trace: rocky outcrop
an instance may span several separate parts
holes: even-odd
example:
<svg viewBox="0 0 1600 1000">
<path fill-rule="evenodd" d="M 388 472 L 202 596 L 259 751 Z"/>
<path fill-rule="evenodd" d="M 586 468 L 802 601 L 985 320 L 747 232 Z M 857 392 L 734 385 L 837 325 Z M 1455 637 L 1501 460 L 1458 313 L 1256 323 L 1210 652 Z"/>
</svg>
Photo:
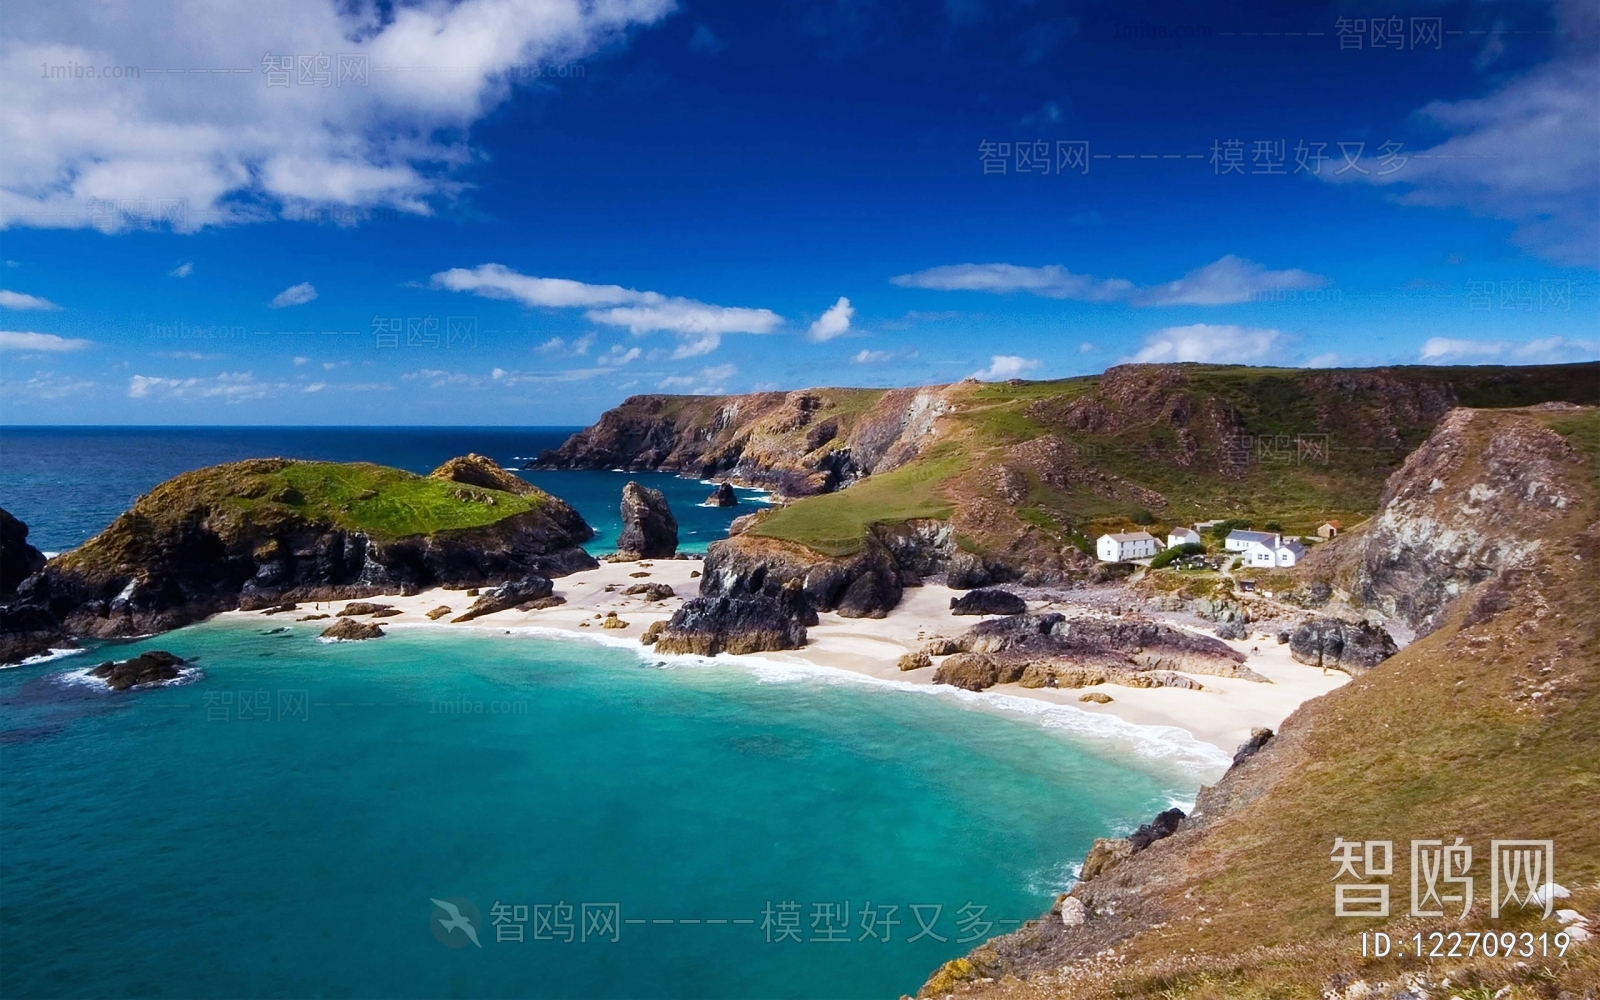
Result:
<svg viewBox="0 0 1600 1000">
<path fill-rule="evenodd" d="M 380 603 L 362 602 L 350 602 L 338 613 L 340 617 L 352 617 L 365 616 L 388 617 L 402 613 L 392 605 Z M 292 610 L 295 608 L 287 608 L 284 610 Z M 270 614 L 272 610 L 264 612 Z"/>
<path fill-rule="evenodd" d="M 152 650 L 126 661 L 106 661 L 88 671 L 89 675 L 101 679 L 113 690 L 121 691 L 144 685 L 157 684 L 177 679 L 180 675 L 179 668 L 187 662 L 182 658 L 163 650 Z"/>
<path fill-rule="evenodd" d="M 1403 620 L 1423 634 L 1436 628 L 1455 599 L 1476 584 L 1527 563 L 1552 525 L 1566 517 L 1580 492 L 1584 457 L 1567 439 L 1544 424 L 1538 411 L 1562 410 L 1560 403 L 1524 411 L 1452 410 L 1387 481 L 1378 512 L 1358 538 L 1349 540 L 1357 548 L 1355 590 L 1364 605 Z M 1346 539 L 1333 543 L 1345 549 Z"/>
<path fill-rule="evenodd" d="M 657 602 L 676 597 L 674 587 L 664 583 L 651 582 L 631 585 L 625 588 L 620 592 L 625 596 L 637 596 L 649 602 Z"/>
<path fill-rule="evenodd" d="M 531 575 L 520 580 L 509 581 L 490 591 L 479 596 L 466 612 L 452 619 L 452 623 L 462 623 L 487 615 L 510 609 L 533 610 L 532 605 L 552 595 L 553 585 L 551 580 L 543 576 Z"/>
<path fill-rule="evenodd" d="M 945 647 L 961 650 L 942 664 L 934 680 L 976 690 L 998 683 L 1017 682 L 1026 687 L 1084 687 L 1107 682 L 1137 687 L 1165 686 L 1199 687 L 1186 673 L 1266 681 L 1244 665 L 1245 655 L 1214 639 L 1147 620 L 1082 616 L 1069 619 L 1058 613 L 1014 615 L 982 622 Z"/>
<path fill-rule="evenodd" d="M 900 571 L 885 546 L 869 537 L 858 554 L 831 558 L 797 544 L 746 534 L 712 543 L 707 552 L 700 590 L 702 597 L 763 595 L 777 599 L 787 588 L 798 589 L 811 609 L 818 611 L 837 611 L 842 617 L 881 618 L 899 602 L 903 587 Z"/>
<path fill-rule="evenodd" d="M 446 480 L 476 487 L 519 495 L 538 495 L 542 493 L 538 488 L 503 468 L 491 458 L 474 453 L 450 459 L 428 474 L 430 478 Z"/>
<path fill-rule="evenodd" d="M 952 615 L 963 616 L 994 615 L 1016 615 L 1027 611 L 1026 603 L 1022 598 L 1006 591 L 993 589 L 977 589 L 950 600 L 950 611 Z"/>
<path fill-rule="evenodd" d="M 19 584 L 44 566 L 46 561 L 42 553 L 27 542 L 28 526 L 0 507 L 0 598 L 14 594 Z"/>
<path fill-rule="evenodd" d="M 721 482 L 713 491 L 705 502 L 706 506 L 719 507 L 735 507 L 740 503 L 732 485 L 727 482 Z"/>
<path fill-rule="evenodd" d="M 678 525 L 662 492 L 631 481 L 622 490 L 621 509 L 622 529 L 617 541 L 618 559 L 633 560 L 651 558 L 671 558 L 676 552 L 678 541 Z"/>
<path fill-rule="evenodd" d="M 1291 656 L 1299 662 L 1322 668 L 1336 668 L 1351 674 L 1358 674 L 1374 667 L 1398 652 L 1397 644 L 1385 629 L 1365 621 L 1351 622 L 1336 618 L 1321 618 L 1300 625 L 1291 631 L 1289 642 Z"/>
<path fill-rule="evenodd" d="M 937 437 L 937 421 L 950 410 L 950 386 L 896 390 L 815 389 L 730 396 L 685 397 L 661 395 L 634 396 L 602 415 L 599 421 L 528 464 L 528 468 L 661 470 L 707 479 L 730 479 L 765 486 L 789 497 L 808 496 L 838 490 L 863 477 L 895 468 L 914 458 Z"/>
<path fill-rule="evenodd" d="M 15 602 L 56 618 L 63 633 L 106 637 L 161 632 L 234 608 L 254 609 L 298 601 L 351 599 L 386 593 L 415 593 L 427 587 L 488 585 L 532 575 L 558 575 L 598 565 L 581 547 L 593 531 L 570 506 L 530 486 L 517 495 L 462 484 L 463 498 L 411 474 L 369 465 L 338 466 L 265 458 L 198 470 L 162 483 L 87 544 L 56 559 L 21 585 Z M 457 521 L 479 524 L 408 534 L 376 529 L 412 500 L 426 500 L 433 510 L 458 504 Z M 340 484 L 363 477 L 378 488 L 346 491 Z M 485 510 L 493 505 L 508 513 L 485 523 Z M 395 491 L 396 506 L 382 505 L 384 489 Z M 281 485 L 290 480 L 307 484 L 306 490 Z M 326 482 L 325 493 L 308 485 Z"/>
<path fill-rule="evenodd" d="M 686 602 L 657 635 L 653 648 L 662 653 L 686 653 L 709 656 L 724 652 L 738 654 L 801 648 L 807 643 L 806 625 L 777 599 L 761 595 L 736 597 L 700 597 Z"/>
<path fill-rule="evenodd" d="M 336 622 L 321 633 L 321 638 L 333 641 L 358 641 L 379 638 L 386 634 L 377 622 L 361 622 L 351 618 L 339 618 Z"/>
</svg>

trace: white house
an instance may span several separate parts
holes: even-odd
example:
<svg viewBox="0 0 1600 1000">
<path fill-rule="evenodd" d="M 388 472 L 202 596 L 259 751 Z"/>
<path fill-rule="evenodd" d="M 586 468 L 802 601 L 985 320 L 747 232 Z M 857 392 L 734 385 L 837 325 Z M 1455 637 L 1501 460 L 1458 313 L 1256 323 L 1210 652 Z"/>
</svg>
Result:
<svg viewBox="0 0 1600 1000">
<path fill-rule="evenodd" d="M 1187 528 L 1175 528 L 1167 535 L 1167 547 L 1170 548 L 1185 544 L 1201 544 L 1201 538 L 1198 532 Z"/>
<path fill-rule="evenodd" d="M 1106 534 L 1097 539 L 1097 555 L 1101 562 L 1123 562 L 1155 556 L 1161 547 L 1157 539 L 1144 530 L 1130 533 Z"/>
<path fill-rule="evenodd" d="M 1241 530 L 1234 530 L 1226 537 L 1225 548 L 1229 551 L 1239 553 L 1246 566 L 1257 568 L 1292 567 L 1305 555 L 1305 547 L 1296 540 L 1284 540 L 1281 534 Z"/>
</svg>

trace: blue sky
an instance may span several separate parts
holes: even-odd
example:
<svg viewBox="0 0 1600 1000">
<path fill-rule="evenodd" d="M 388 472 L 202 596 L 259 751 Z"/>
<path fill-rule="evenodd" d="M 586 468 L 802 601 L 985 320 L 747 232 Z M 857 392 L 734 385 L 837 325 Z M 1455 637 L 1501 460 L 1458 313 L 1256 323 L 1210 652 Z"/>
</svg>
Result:
<svg viewBox="0 0 1600 1000">
<path fill-rule="evenodd" d="M 0 420 L 9 423 L 584 423 L 628 394 L 1074 376 L 1133 359 L 1304 365 L 1573 362 L 1600 357 L 1600 79 L 1595 13 L 1582 3 L 1239 5 L 833 0 L 760 4 L 657 0 L 482 0 L 424 5 L 289 0 L 276 5 L 172 2 L 20 4 L 0 45 Z"/>
</svg>

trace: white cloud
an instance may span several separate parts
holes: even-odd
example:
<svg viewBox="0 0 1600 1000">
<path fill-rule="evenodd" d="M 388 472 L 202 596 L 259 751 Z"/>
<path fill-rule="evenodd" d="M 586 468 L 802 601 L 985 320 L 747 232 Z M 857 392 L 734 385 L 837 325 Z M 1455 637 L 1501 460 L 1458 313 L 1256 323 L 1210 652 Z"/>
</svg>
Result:
<svg viewBox="0 0 1600 1000">
<path fill-rule="evenodd" d="M 168 276 L 181 279 L 189 276 L 193 273 L 194 266 L 192 262 L 184 262 L 168 272 Z"/>
<path fill-rule="evenodd" d="M 999 263 L 942 266 L 892 278 L 894 285 L 949 291 L 959 290 L 998 293 L 1025 292 L 1043 297 L 1094 302 L 1124 302 L 1141 307 L 1184 305 L 1224 305 L 1246 302 L 1273 293 L 1322 287 L 1328 279 L 1299 269 L 1272 271 L 1259 264 L 1231 254 L 1165 284 L 1142 288 L 1123 278 L 1100 279 L 1072 273 L 1060 265 L 1029 267 Z"/>
<path fill-rule="evenodd" d="M 841 296 L 836 303 L 823 313 L 809 328 L 808 336 L 812 341 L 824 342 L 842 335 L 849 330 L 854 314 L 854 310 L 848 298 Z"/>
<path fill-rule="evenodd" d="M 213 360 L 223 358 L 224 354 L 208 354 L 191 351 L 172 351 L 170 352 L 152 352 L 152 356 L 176 360 Z"/>
<path fill-rule="evenodd" d="M 84 339 L 64 338 L 57 335 L 33 332 L 11 331 L 0 331 L 0 351 L 36 351 L 57 353 L 81 350 L 91 346 L 92 342 Z"/>
<path fill-rule="evenodd" d="M 1600 342 L 1553 336 L 1525 342 L 1494 341 L 1436 337 L 1426 340 L 1418 352 L 1419 361 L 1434 364 L 1501 362 L 1527 364 L 1544 363 L 1560 363 L 1593 360 L 1600 354 Z"/>
<path fill-rule="evenodd" d="M 882 363 L 891 359 L 894 355 L 887 351 L 863 349 L 853 356 L 851 360 L 854 364 L 865 365 Z"/>
<path fill-rule="evenodd" d="M 1419 114 L 1454 135 L 1436 146 L 1402 153 L 1406 158 L 1398 168 L 1382 174 L 1372 165 L 1368 173 L 1323 171 L 1321 176 L 1333 182 L 1359 182 L 1396 188 L 1405 204 L 1440 207 L 1464 207 L 1477 214 L 1514 222 L 1513 241 L 1537 255 L 1562 264 L 1593 267 L 1600 262 L 1600 118 L 1595 109 L 1595 95 L 1600 92 L 1600 58 L 1596 54 L 1592 24 L 1578 29 L 1572 58 L 1559 58 L 1512 80 L 1485 97 L 1451 102 L 1437 101 L 1421 108 Z"/>
<path fill-rule="evenodd" d="M 712 395 L 726 393 L 725 383 L 737 373 L 736 367 L 730 364 L 725 364 L 701 369 L 691 374 L 663 378 L 658 384 L 659 389 L 682 389 L 696 395 Z"/>
<path fill-rule="evenodd" d="M 116 230 L 154 217 L 180 230 L 298 213 L 309 206 L 386 206 L 427 213 L 430 200 L 458 189 L 450 169 L 472 158 L 463 138 L 472 124 L 511 94 L 511 75 L 520 68 L 572 62 L 671 12 L 673 0 L 462 0 L 452 3 L 381 4 L 327 0 L 284 0 L 269 4 L 199 0 L 127 0 L 110 8 L 84 0 L 8 8 L 0 62 L 7 91 L 0 112 L 0 224 Z M 269 86 L 262 53 L 284 58 L 328 52 L 331 86 L 297 85 L 299 67 L 288 70 L 291 86 Z M 210 69 L 205 78 L 164 76 L 169 67 Z M 99 75 L 104 67 L 118 68 L 112 78 L 76 79 L 84 69 Z M 41 67 L 65 67 L 69 79 L 54 78 Z M 367 73 L 359 83 L 349 74 L 361 65 Z"/>
<path fill-rule="evenodd" d="M 1041 361 L 1013 355 L 996 355 L 991 357 L 990 365 L 986 369 L 973 373 L 971 377 L 983 381 L 993 381 L 1017 378 L 1041 365 Z"/>
<path fill-rule="evenodd" d="M 286 289 L 271 300 L 270 304 L 271 308 L 281 308 L 308 303 L 318 297 L 318 293 L 312 284 L 308 282 L 302 282 Z"/>
<path fill-rule="evenodd" d="M 1310 358 L 1302 363 L 1302 367 L 1311 368 L 1326 368 L 1337 367 L 1339 358 L 1337 354 L 1333 352 L 1328 352 Z"/>
<path fill-rule="evenodd" d="M 1032 267 L 1001 263 L 940 266 L 891 278 L 892 283 L 902 286 L 947 291 L 978 291 L 995 293 L 1026 292 L 1043 297 L 1103 302 L 1125 299 L 1134 291 L 1134 284 L 1123 279 L 1100 280 L 1090 276 L 1074 274 L 1059 265 Z"/>
<path fill-rule="evenodd" d="M 642 350 L 637 347 L 625 349 L 620 345 L 613 345 L 606 353 L 597 357 L 595 361 L 597 365 L 615 367 L 625 365 L 641 356 Z"/>
<path fill-rule="evenodd" d="M 1277 330 L 1202 323 L 1163 329 L 1150 335 L 1132 360 L 1139 362 L 1183 362 L 1236 363 L 1259 359 L 1270 353 L 1280 343 L 1281 335 Z"/>
<path fill-rule="evenodd" d="M 0 395 L 26 397 L 44 400 L 53 400 L 81 396 L 85 393 L 99 389 L 99 384 L 93 381 L 51 372 L 40 372 L 21 383 L 0 383 Z"/>
<path fill-rule="evenodd" d="M 1204 305 L 1210 306 L 1243 303 L 1274 293 L 1313 289 L 1326 284 L 1327 279 L 1299 269 L 1272 271 L 1257 263 L 1229 254 L 1211 264 L 1191 271 L 1178 280 L 1140 291 L 1134 298 L 1134 304 L 1143 306 Z"/>
<path fill-rule="evenodd" d="M 561 337 L 553 337 L 540 344 L 537 349 L 539 353 L 547 355 L 585 355 L 597 339 L 593 333 L 586 333 L 569 341 Z"/>
<path fill-rule="evenodd" d="M 1085 354 L 1092 353 L 1097 350 L 1097 345 L 1091 342 L 1081 342 L 1078 348 L 1078 352 L 1081 354 Z"/>
<path fill-rule="evenodd" d="M 327 387 L 327 383 L 318 381 L 305 386 L 301 391 L 304 393 L 316 393 L 321 391 Z"/>
<path fill-rule="evenodd" d="M 285 387 L 283 383 L 264 383 L 256 380 L 250 372 L 238 373 L 224 373 L 208 378 L 193 377 L 184 379 L 135 375 L 130 378 L 126 395 L 132 399 L 182 400 L 203 399 L 220 399 L 230 404 L 259 399 L 274 395 Z"/>
<path fill-rule="evenodd" d="M 782 324 L 782 317 L 768 309 L 722 306 L 614 285 L 595 285 L 568 279 L 546 278 L 524 275 L 498 264 L 485 264 L 472 269 L 455 268 L 432 275 L 433 287 L 476 294 L 489 298 L 514 300 L 533 307 L 585 309 L 585 317 L 594 323 L 628 329 L 634 336 L 667 331 L 681 340 L 674 358 L 692 357 L 716 350 L 723 335 L 741 333 L 768 334 Z M 562 350 L 564 341 L 554 337 L 539 348 L 547 353 Z"/>
<path fill-rule="evenodd" d="M 46 299 L 27 294 L 6 290 L 0 290 L 0 307 L 15 310 L 44 310 L 51 311 L 60 310 L 59 306 Z"/>
<path fill-rule="evenodd" d="M 294 365 L 298 367 L 307 364 L 310 360 L 310 358 L 305 356 L 296 356 L 292 359 Z"/>
</svg>

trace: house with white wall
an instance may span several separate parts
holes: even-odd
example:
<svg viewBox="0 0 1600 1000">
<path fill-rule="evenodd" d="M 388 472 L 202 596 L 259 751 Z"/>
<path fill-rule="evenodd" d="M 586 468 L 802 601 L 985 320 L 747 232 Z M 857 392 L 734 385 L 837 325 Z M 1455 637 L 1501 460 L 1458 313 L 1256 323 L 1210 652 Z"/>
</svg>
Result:
<svg viewBox="0 0 1600 1000">
<path fill-rule="evenodd" d="M 1167 547 L 1170 548 L 1185 544 L 1201 544 L 1201 537 L 1197 531 L 1185 528 L 1173 528 L 1167 536 Z"/>
<path fill-rule="evenodd" d="M 1098 537 L 1096 545 L 1098 559 L 1103 562 L 1122 562 L 1153 557 L 1161 550 L 1161 545 L 1155 537 L 1144 531 L 1108 534 Z"/>
<path fill-rule="evenodd" d="M 1254 568 L 1294 567 L 1307 551 L 1298 540 L 1285 540 L 1281 534 L 1243 530 L 1234 530 L 1225 539 L 1225 547 L 1228 551 L 1238 553 L 1245 565 Z"/>
</svg>

